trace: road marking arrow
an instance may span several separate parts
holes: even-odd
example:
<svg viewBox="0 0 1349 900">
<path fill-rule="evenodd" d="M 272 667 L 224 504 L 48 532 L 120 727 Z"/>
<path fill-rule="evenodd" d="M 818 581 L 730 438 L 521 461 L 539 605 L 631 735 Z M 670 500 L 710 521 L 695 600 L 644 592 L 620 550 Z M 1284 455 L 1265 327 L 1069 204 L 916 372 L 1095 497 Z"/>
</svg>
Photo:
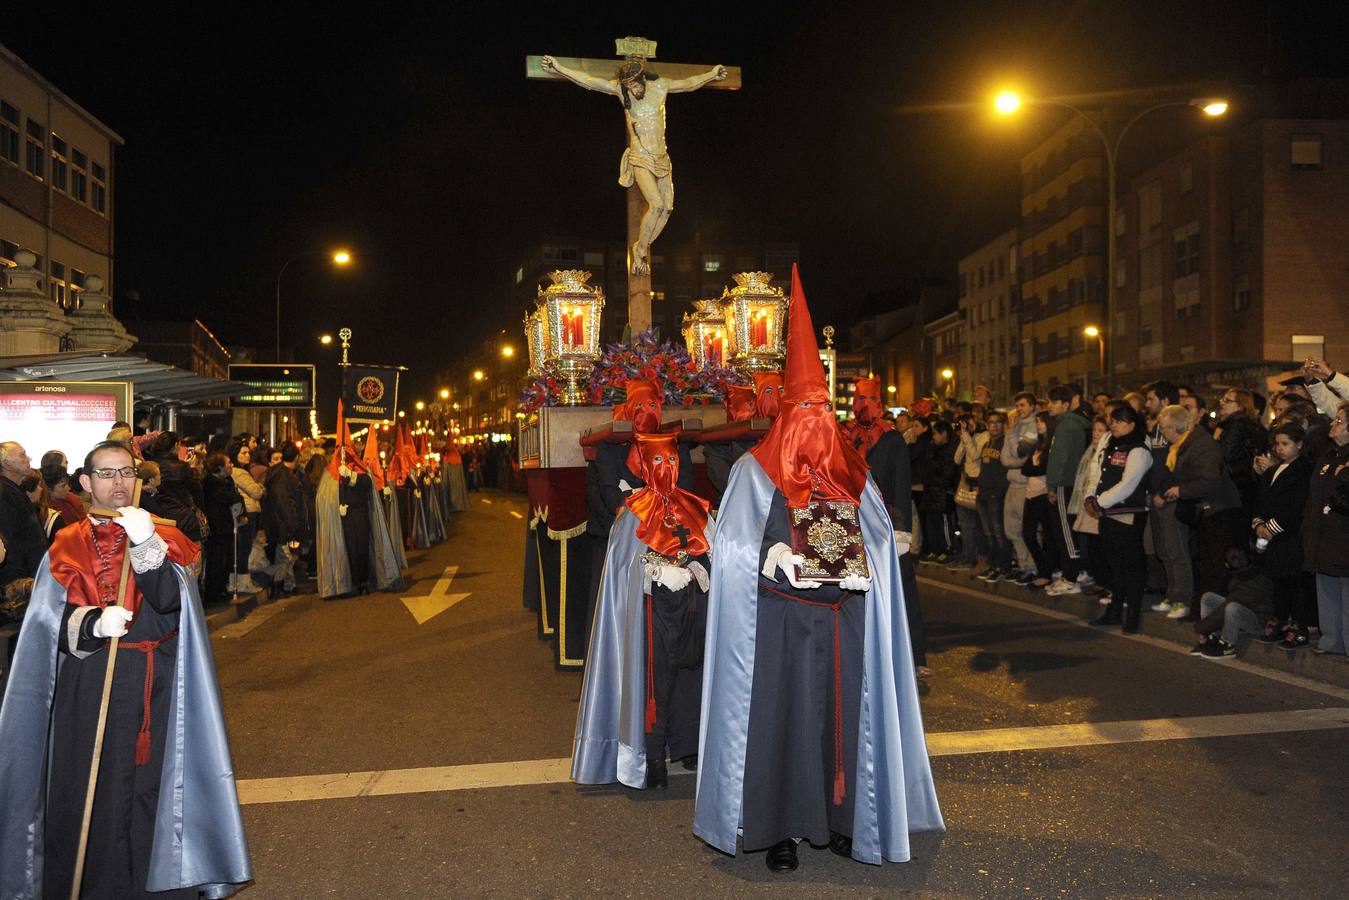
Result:
<svg viewBox="0 0 1349 900">
<path fill-rule="evenodd" d="M 402 601 L 419 625 L 424 623 L 444 612 L 469 596 L 469 593 L 452 594 L 448 592 L 459 567 L 454 565 L 445 567 L 442 575 L 437 581 L 430 594 L 412 597 L 401 597 Z"/>
</svg>

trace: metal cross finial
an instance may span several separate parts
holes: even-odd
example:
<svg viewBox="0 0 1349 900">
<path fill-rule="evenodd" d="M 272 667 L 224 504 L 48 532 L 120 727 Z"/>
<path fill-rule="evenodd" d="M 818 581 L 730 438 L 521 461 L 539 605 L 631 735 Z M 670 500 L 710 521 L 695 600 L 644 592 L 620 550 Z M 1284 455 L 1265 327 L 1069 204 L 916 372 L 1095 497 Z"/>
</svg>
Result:
<svg viewBox="0 0 1349 900">
<path fill-rule="evenodd" d="M 826 325 L 822 330 L 826 343 L 826 349 L 829 349 L 833 347 L 833 337 L 835 333 L 835 328 L 831 325 Z"/>
<path fill-rule="evenodd" d="M 345 367 L 349 365 L 348 354 L 350 346 L 349 342 L 352 335 L 351 329 L 345 327 L 340 330 L 338 334 L 341 341 L 342 356 L 341 365 Z"/>
</svg>

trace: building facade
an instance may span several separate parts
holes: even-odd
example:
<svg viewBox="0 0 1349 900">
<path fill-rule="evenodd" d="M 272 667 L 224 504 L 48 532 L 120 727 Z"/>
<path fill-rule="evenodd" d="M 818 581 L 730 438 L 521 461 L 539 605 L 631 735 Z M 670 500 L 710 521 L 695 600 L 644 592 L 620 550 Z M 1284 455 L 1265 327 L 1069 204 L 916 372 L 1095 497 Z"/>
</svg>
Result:
<svg viewBox="0 0 1349 900">
<path fill-rule="evenodd" d="M 76 308 L 88 275 L 101 275 L 106 295 L 113 295 L 114 257 L 113 232 L 115 152 L 124 139 L 5 48 L 0 45 L 0 266 L 15 266 L 17 251 L 25 249 L 35 254 L 43 293 L 65 310 Z"/>
<path fill-rule="evenodd" d="M 1349 354 L 1349 269 L 1342 263 L 1349 230 L 1349 120 L 1258 119 L 1227 135 L 1206 137 L 1132 179 L 1117 214 L 1116 319 L 1116 375 L 1130 384 L 1159 377 L 1211 386 L 1236 384 L 1263 389 L 1266 376 L 1298 365 L 1310 355 L 1343 361 Z"/>
<path fill-rule="evenodd" d="M 954 380 L 962 395 L 968 395 L 976 385 L 987 386 L 996 400 L 1003 402 L 1021 388 L 1020 367 L 1021 336 L 1020 331 L 1018 265 L 1019 242 L 1017 229 L 1003 233 L 958 263 L 958 288 L 959 306 L 963 327 L 961 360 L 954 368 L 956 375 Z"/>
<path fill-rule="evenodd" d="M 1106 247 L 1104 224 L 1106 200 L 1106 173 L 1103 147 L 1091 124 L 1077 115 L 1021 160 L 1022 189 L 1019 264 L 1022 380 L 1027 390 L 1042 391 L 1056 384 L 1083 380 L 1088 375 L 1099 377 L 1099 361 L 1094 347 L 1088 348 L 1083 329 L 1090 324 L 1101 328 L 1106 298 L 1104 278 Z"/>
</svg>

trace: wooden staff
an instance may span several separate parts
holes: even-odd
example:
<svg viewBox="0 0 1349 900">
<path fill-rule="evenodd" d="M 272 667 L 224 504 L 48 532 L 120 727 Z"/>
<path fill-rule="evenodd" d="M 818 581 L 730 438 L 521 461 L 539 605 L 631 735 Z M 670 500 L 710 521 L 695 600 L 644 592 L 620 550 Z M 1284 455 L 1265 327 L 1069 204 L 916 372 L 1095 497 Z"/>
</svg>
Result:
<svg viewBox="0 0 1349 900">
<path fill-rule="evenodd" d="M 73 878 L 70 896 L 71 900 L 79 900 L 88 844 L 90 826 L 103 745 L 111 692 L 120 639 L 115 637 L 109 639 L 107 664 L 97 724 Z M 131 555 L 128 537 L 121 570 L 116 606 L 124 606 L 130 573 Z M 109 519 L 121 517 L 117 511 L 94 507 L 90 511 L 90 515 Z M 132 506 L 138 506 L 141 494 L 142 482 L 137 478 L 133 488 Z M 175 524 L 171 521 L 151 517 L 157 524 Z"/>
<path fill-rule="evenodd" d="M 98 507 L 92 507 L 87 514 L 91 517 L 98 518 L 113 519 L 120 518 L 120 514 L 117 510 Z M 151 515 L 151 522 L 156 525 L 177 526 L 176 520 Z"/>
</svg>

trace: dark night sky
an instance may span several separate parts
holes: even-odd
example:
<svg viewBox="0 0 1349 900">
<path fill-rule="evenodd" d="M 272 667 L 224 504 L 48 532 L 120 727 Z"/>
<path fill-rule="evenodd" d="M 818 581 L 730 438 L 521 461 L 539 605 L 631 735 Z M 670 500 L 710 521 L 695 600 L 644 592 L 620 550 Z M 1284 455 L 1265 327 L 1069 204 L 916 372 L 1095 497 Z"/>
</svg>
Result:
<svg viewBox="0 0 1349 900">
<path fill-rule="evenodd" d="M 616 101 L 564 84 L 525 81 L 524 55 L 612 56 L 614 36 L 640 34 L 657 40 L 662 60 L 744 66 L 745 89 L 672 96 L 668 121 L 678 200 L 667 238 L 693 234 L 796 240 L 817 321 L 841 321 L 864 293 L 923 275 L 951 273 L 957 258 L 1016 221 L 1018 155 L 1062 118 L 1037 111 L 1012 129 L 978 111 L 897 116 L 896 106 L 983 97 L 1003 77 L 1046 94 L 1177 83 L 1252 84 L 1270 74 L 1342 74 L 1347 18 L 1327 19 L 1325 3 L 1044 2 L 1033 3 L 674 4 L 671 12 L 647 16 L 638 4 L 551 3 L 544 13 L 519 4 L 371 4 L 353 16 L 307 4 L 216 4 L 206 13 L 188 4 L 100 4 L 75 13 L 66 5 L 37 4 L 4 25 L 3 43 L 127 139 L 117 170 L 117 287 L 122 319 L 199 317 L 227 343 L 272 344 L 274 279 L 283 260 L 297 251 L 349 244 L 361 262 L 355 271 L 331 275 L 318 263 L 295 263 L 286 275 L 283 340 L 317 357 L 316 334 L 350 325 L 361 361 L 407 364 L 422 391 L 446 358 L 492 328 L 491 309 L 505 300 L 516 252 L 545 230 L 621 237 L 624 195 L 615 182 L 623 132 Z"/>
</svg>

